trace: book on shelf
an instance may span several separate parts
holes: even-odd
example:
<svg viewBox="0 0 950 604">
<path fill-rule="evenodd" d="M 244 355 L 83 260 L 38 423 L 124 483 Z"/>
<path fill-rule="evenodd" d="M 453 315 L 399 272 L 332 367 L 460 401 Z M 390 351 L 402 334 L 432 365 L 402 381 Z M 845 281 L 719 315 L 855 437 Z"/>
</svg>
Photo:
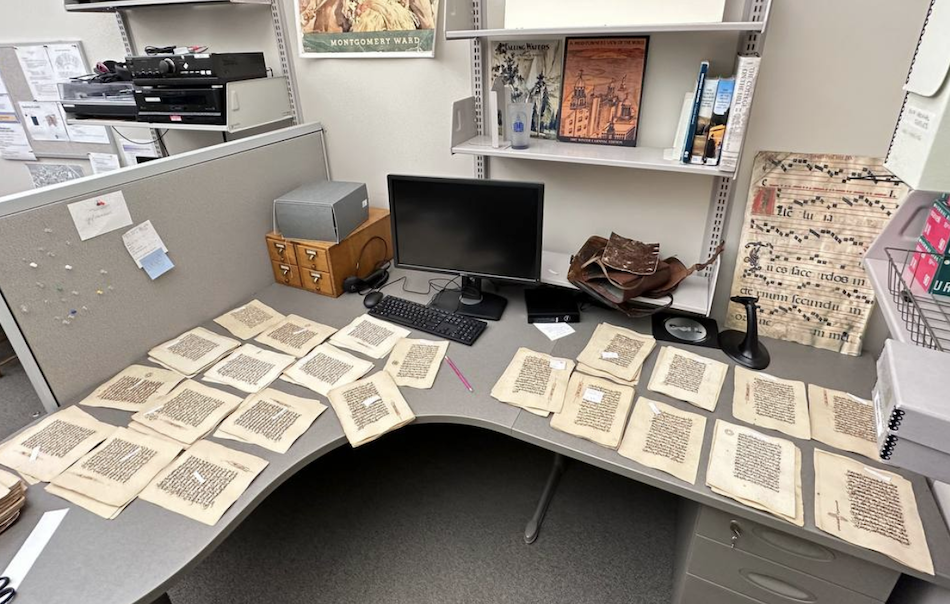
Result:
<svg viewBox="0 0 950 604">
<path fill-rule="evenodd" d="M 703 164 L 708 153 L 707 144 L 709 137 L 709 132 L 715 101 L 720 79 L 707 77 L 703 86 L 693 134 L 689 164 Z"/>
<path fill-rule="evenodd" d="M 751 109 L 752 102 L 761 59 L 754 56 L 739 56 L 737 62 L 734 91 L 729 116 L 720 154 L 719 167 L 723 170 L 732 171 L 736 170 Z"/>
<path fill-rule="evenodd" d="M 720 78 L 712 109 L 712 114 L 708 128 L 707 140 L 704 158 L 704 163 L 708 165 L 718 165 L 728 121 L 734 90 L 735 78 Z"/>
<path fill-rule="evenodd" d="M 691 108 L 689 121 L 683 141 L 683 151 L 680 158 L 683 163 L 690 163 L 694 137 L 696 130 L 699 115 L 701 98 L 703 94 L 706 78 L 709 67 L 709 62 L 705 61 L 701 63 L 697 79 L 696 87 L 693 93 L 693 103 Z"/>
<path fill-rule="evenodd" d="M 537 138 L 556 139 L 562 81 L 563 57 L 563 46 L 560 40 L 549 41 L 497 42 L 492 47 L 491 76 L 493 82 L 500 79 L 510 93 L 510 98 L 497 99 L 503 112 L 508 102 L 530 102 L 533 106 L 530 135 Z"/>
<path fill-rule="evenodd" d="M 664 151 L 664 159 L 669 160 L 676 160 L 682 156 L 686 137 L 686 130 L 689 125 L 693 104 L 694 92 L 690 91 L 685 94 L 676 131 L 670 148 Z"/>
</svg>

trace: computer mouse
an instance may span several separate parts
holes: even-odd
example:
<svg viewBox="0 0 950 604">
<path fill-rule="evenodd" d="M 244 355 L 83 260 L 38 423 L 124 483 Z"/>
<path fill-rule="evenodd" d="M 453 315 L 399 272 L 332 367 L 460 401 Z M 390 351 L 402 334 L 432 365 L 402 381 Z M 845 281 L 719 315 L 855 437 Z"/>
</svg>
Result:
<svg viewBox="0 0 950 604">
<path fill-rule="evenodd" d="M 378 291 L 372 291 L 364 296 L 363 303 L 366 308 L 372 308 L 376 306 L 384 298 L 384 294 Z"/>
</svg>

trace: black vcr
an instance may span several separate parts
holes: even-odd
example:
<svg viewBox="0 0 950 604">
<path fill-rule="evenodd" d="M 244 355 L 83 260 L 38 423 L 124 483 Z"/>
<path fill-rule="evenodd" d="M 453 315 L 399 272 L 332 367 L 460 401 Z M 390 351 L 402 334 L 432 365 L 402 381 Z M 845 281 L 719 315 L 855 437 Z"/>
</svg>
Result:
<svg viewBox="0 0 950 604">
<path fill-rule="evenodd" d="M 204 86 L 222 84 L 233 81 L 267 77 L 263 52 L 249 52 L 247 53 L 221 53 L 170 55 L 152 55 L 127 57 L 126 62 L 132 74 L 133 83 L 137 86 Z"/>
<path fill-rule="evenodd" d="M 223 125 L 227 123 L 226 110 L 225 87 L 221 85 L 196 88 L 137 87 L 133 93 L 138 111 L 136 120 L 146 122 L 215 125 Z"/>
</svg>

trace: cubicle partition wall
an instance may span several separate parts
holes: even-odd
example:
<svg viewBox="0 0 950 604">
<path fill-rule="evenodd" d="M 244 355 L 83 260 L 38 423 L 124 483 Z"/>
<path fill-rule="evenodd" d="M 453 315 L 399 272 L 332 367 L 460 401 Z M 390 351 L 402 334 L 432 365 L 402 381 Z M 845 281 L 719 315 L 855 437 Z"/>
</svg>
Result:
<svg viewBox="0 0 950 604">
<path fill-rule="evenodd" d="M 0 199 L 0 325 L 7 333 L 48 411 L 111 377 L 154 346 L 241 303 L 274 279 L 263 238 L 272 226 L 272 200 L 307 182 L 329 179 L 329 168 L 322 125 L 308 123 L 124 169 Z M 81 242 L 68 207 L 71 203 L 122 191 L 133 224 Z M 149 220 L 161 238 L 175 267 L 154 281 L 136 265 L 123 243 L 122 234 Z"/>
</svg>

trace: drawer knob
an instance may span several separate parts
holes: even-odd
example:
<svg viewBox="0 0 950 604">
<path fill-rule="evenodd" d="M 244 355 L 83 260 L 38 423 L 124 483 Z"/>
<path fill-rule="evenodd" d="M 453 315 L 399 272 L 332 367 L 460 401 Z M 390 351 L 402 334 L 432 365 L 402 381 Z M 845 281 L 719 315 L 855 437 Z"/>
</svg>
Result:
<svg viewBox="0 0 950 604">
<path fill-rule="evenodd" d="M 731 542 L 730 546 L 734 549 L 741 535 L 741 527 L 735 519 L 730 522 L 730 530 L 732 534 L 731 538 Z"/>
</svg>

